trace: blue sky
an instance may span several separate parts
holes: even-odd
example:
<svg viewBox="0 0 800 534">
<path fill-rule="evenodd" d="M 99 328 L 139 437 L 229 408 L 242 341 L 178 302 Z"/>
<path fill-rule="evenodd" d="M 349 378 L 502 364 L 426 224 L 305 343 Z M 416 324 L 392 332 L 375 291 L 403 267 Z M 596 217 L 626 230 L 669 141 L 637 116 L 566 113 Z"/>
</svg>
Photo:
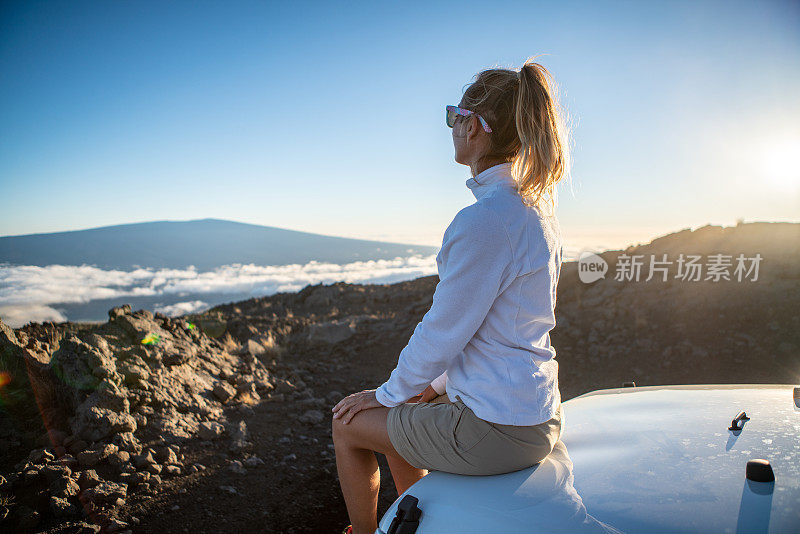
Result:
<svg viewBox="0 0 800 534">
<path fill-rule="evenodd" d="M 757 220 L 800 220 L 800 5 L 796 2 L 457 2 L 269 3 L 261 2 L 47 2 L 2 2 L 0 21 L 0 235 L 51 232 L 142 221 L 214 217 L 327 234 L 436 245 L 455 213 L 474 200 L 464 184 L 470 169 L 454 162 L 451 130 L 444 125 L 444 105 L 457 104 L 466 85 L 479 70 L 494 66 L 516 68 L 536 53 L 561 85 L 563 103 L 572 116 L 574 146 L 572 187 L 562 188 L 559 211 L 565 241 L 577 247 L 619 246 L 683 228 Z"/>
</svg>

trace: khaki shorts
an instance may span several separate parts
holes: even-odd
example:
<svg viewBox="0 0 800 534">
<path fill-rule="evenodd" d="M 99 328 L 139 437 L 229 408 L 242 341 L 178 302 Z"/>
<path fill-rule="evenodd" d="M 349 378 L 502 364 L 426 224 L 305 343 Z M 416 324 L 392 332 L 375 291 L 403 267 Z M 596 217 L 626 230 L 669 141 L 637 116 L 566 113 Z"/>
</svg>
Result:
<svg viewBox="0 0 800 534">
<path fill-rule="evenodd" d="M 560 406 L 553 419 L 538 425 L 528 426 L 503 425 L 479 419 L 457 396 L 455 404 L 444 394 L 427 403 L 406 403 L 390 408 L 387 420 L 388 435 L 395 449 L 413 467 L 467 475 L 489 475 L 506 473 L 526 468 L 540 462 L 549 454 L 560 437 L 562 417 Z"/>
</svg>

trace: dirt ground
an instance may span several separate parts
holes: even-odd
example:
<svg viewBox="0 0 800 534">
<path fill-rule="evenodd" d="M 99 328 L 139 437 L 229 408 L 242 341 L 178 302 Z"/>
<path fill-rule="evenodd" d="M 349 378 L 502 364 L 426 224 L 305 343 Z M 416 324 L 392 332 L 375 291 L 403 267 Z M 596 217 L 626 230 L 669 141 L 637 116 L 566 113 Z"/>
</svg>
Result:
<svg viewBox="0 0 800 534">
<path fill-rule="evenodd" d="M 322 410 L 326 418 L 321 424 L 302 423 L 297 420 L 305 408 L 294 403 L 267 400 L 238 416 L 246 421 L 254 447 L 253 454 L 263 460 L 264 464 L 240 474 L 232 473 L 226 466 L 230 458 L 224 442 L 217 443 L 215 448 L 190 447 L 192 460 L 207 466 L 207 470 L 164 485 L 157 496 L 131 500 L 121 519 L 128 521 L 134 516 L 140 521 L 134 532 L 158 533 L 176 530 L 195 533 L 234 532 L 336 533 L 349 523 L 343 498 L 339 488 L 333 447 L 329 409 Z M 369 335 L 356 335 L 344 345 L 334 346 L 329 351 L 315 351 L 316 369 L 312 385 L 315 396 L 334 399 L 381 384 L 395 366 L 396 356 L 405 345 L 413 330 L 405 329 L 376 339 Z M 398 496 L 383 454 L 377 454 L 382 476 L 378 511 L 379 517 Z M 231 493 L 222 486 L 235 488 L 236 493 Z M 330 408 L 339 401 L 330 400 Z"/>
</svg>

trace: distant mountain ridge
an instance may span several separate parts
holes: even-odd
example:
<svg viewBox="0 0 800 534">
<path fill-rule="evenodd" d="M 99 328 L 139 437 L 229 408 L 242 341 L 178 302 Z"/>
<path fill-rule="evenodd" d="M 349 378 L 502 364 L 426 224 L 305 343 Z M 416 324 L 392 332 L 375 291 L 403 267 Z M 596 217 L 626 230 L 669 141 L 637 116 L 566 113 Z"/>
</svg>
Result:
<svg viewBox="0 0 800 534">
<path fill-rule="evenodd" d="M 437 247 L 389 243 L 330 236 L 212 218 L 184 221 L 158 221 L 117 225 L 63 232 L 0 237 L 0 263 L 42 266 L 57 264 L 78 266 L 86 263 L 105 269 L 129 270 L 134 267 L 185 269 L 192 265 L 200 271 L 208 271 L 220 266 L 235 263 L 265 265 L 303 264 L 313 261 L 340 264 L 363 260 L 393 259 L 398 256 L 429 255 L 436 253 Z"/>
</svg>

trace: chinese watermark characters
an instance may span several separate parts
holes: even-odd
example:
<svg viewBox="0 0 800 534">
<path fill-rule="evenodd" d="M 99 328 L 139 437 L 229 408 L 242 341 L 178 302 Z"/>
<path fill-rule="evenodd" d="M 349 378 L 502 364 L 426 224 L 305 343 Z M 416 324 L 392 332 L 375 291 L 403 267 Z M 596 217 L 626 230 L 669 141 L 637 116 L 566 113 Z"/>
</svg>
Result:
<svg viewBox="0 0 800 534">
<path fill-rule="evenodd" d="M 646 282 L 654 280 L 666 282 L 671 279 L 694 282 L 703 281 L 718 282 L 722 280 L 729 281 L 747 281 L 754 282 L 758 280 L 760 263 L 763 259 L 759 252 L 750 258 L 741 253 L 736 256 L 721 254 L 702 255 L 680 254 L 676 259 L 670 259 L 667 254 L 631 255 L 622 253 L 618 256 L 614 271 L 614 280 L 619 282 L 642 281 Z M 599 255 L 592 253 L 584 253 L 579 256 L 578 271 L 580 280 L 585 283 L 590 283 L 604 277 L 609 270 L 607 262 Z"/>
</svg>

